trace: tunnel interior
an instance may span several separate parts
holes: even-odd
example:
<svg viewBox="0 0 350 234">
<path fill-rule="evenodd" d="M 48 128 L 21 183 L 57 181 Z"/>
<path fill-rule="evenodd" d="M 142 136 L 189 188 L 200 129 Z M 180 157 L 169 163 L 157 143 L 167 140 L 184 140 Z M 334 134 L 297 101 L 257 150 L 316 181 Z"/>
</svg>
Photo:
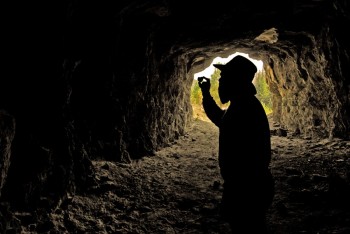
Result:
<svg viewBox="0 0 350 234">
<path fill-rule="evenodd" d="M 349 25 L 349 5 L 345 0 L 322 1 L 280 1 L 270 0 L 260 2 L 246 1 L 223 1 L 218 4 L 189 4 L 185 1 L 106 1 L 102 3 L 67 0 L 59 3 L 9 3 L 5 17 L 9 22 L 4 29 L 5 58 L 5 74 L 0 83 L 0 148 L 0 199 L 16 209 L 32 210 L 43 203 L 50 208 L 55 207 L 67 198 L 69 194 L 84 190 L 95 182 L 91 160 L 101 159 L 126 163 L 150 155 L 168 145 L 186 133 L 193 120 L 190 96 L 193 75 L 208 66 L 216 56 L 225 57 L 236 52 L 248 53 L 251 58 L 263 61 L 267 84 L 272 95 L 273 119 L 291 133 L 313 138 L 335 138 L 350 139 L 350 106 L 349 35 L 343 32 Z"/>
</svg>

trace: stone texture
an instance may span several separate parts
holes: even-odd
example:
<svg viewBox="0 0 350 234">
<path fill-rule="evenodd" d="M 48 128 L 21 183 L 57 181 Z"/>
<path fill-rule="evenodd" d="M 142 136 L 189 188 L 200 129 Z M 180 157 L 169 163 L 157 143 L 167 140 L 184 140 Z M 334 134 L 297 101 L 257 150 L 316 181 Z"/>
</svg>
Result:
<svg viewBox="0 0 350 234">
<path fill-rule="evenodd" d="M 12 141 L 14 137 L 15 133 L 15 121 L 13 117 L 4 111 L 0 109 L 0 198 L 1 196 L 1 191 L 6 181 L 8 170 L 10 166 L 11 162 L 11 149 Z"/>
</svg>

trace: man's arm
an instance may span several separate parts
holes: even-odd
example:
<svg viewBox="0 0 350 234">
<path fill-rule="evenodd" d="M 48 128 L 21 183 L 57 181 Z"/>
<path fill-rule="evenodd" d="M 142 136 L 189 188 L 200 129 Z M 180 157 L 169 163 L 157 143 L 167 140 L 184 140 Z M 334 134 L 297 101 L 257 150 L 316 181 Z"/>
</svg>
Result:
<svg viewBox="0 0 350 234">
<path fill-rule="evenodd" d="M 215 125 L 219 127 L 219 123 L 225 112 L 225 111 L 220 108 L 216 103 L 212 96 L 210 94 L 210 79 L 203 77 L 199 77 L 198 80 L 199 87 L 201 88 L 203 99 L 203 106 L 207 116 Z"/>
</svg>

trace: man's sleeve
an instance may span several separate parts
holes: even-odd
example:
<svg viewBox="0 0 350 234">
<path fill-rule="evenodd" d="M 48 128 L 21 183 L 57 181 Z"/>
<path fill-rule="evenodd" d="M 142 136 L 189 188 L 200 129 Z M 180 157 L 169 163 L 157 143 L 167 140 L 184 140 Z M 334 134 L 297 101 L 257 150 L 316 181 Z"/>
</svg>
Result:
<svg viewBox="0 0 350 234">
<path fill-rule="evenodd" d="M 219 125 L 220 121 L 223 116 L 225 111 L 220 108 L 216 103 L 212 96 L 211 96 L 209 92 L 208 94 L 203 94 L 203 107 L 207 116 L 215 125 L 219 127 Z"/>
</svg>

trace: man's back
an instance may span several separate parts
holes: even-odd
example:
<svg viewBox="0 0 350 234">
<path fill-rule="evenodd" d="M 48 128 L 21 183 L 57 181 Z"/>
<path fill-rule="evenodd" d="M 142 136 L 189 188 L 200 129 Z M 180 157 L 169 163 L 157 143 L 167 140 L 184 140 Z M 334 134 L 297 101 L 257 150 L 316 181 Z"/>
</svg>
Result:
<svg viewBox="0 0 350 234">
<path fill-rule="evenodd" d="M 255 96 L 250 96 L 232 102 L 222 119 L 219 127 L 220 131 L 219 148 L 219 160 L 224 180 L 230 173 L 231 176 L 245 172 L 249 172 L 253 175 L 262 172 L 268 168 L 271 156 L 270 135 L 269 126 L 267 118 L 263 108 Z"/>
</svg>

